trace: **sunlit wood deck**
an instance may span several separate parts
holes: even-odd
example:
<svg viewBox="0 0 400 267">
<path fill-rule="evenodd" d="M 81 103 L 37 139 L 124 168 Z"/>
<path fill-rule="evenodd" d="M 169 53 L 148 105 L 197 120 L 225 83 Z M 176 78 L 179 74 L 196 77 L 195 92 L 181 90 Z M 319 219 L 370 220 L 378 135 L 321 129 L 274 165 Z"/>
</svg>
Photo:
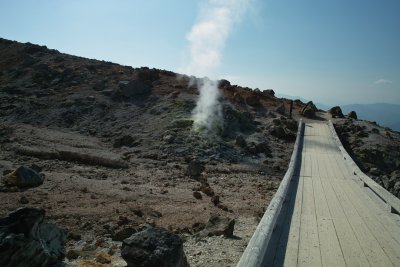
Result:
<svg viewBox="0 0 400 267">
<path fill-rule="evenodd" d="M 310 123 L 305 125 L 304 137 L 301 150 L 301 163 L 294 173 L 294 179 L 292 179 L 287 198 L 270 241 L 263 265 L 269 266 L 400 266 L 400 225 L 399 216 L 390 212 L 385 203 L 362 183 L 354 174 L 344 158 L 333 138 L 331 131 L 326 123 Z"/>
</svg>

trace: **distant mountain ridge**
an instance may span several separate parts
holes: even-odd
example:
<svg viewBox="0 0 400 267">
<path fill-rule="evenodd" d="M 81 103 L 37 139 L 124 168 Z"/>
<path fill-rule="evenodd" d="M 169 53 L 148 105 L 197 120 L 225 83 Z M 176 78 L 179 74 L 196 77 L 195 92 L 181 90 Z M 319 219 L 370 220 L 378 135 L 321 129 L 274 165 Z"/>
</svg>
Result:
<svg viewBox="0 0 400 267">
<path fill-rule="evenodd" d="M 371 121 L 374 121 L 383 126 L 388 127 L 396 131 L 400 131 L 400 105 L 396 104 L 380 103 L 375 103 L 373 104 L 356 104 L 342 105 L 341 107 L 344 114 L 345 114 L 353 110 L 357 113 L 359 119 L 363 119 Z"/>
</svg>

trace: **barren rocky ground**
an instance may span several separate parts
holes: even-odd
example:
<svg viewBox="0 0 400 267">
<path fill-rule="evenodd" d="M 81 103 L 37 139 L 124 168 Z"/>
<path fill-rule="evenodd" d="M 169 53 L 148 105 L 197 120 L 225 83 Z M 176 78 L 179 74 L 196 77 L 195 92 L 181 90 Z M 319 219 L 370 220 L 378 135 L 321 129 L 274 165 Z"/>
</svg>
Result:
<svg viewBox="0 0 400 267">
<path fill-rule="evenodd" d="M 121 240 L 149 225 L 164 227 L 182 236 L 186 242 L 184 246 L 191 266 L 230 266 L 237 262 L 269 201 L 278 187 L 290 157 L 298 122 L 287 118 L 288 101 L 274 97 L 273 91 L 262 92 L 231 85 L 228 81 L 221 81 L 224 126 L 216 135 L 205 135 L 192 131 L 191 113 L 198 97 L 198 88 L 189 85 L 190 78 L 167 71 L 144 68 L 136 69 L 107 62 L 87 59 L 68 55 L 36 45 L 19 43 L 0 39 L 0 129 L 1 133 L 0 170 L 4 177 L 20 166 L 30 167 L 44 176 L 43 185 L 31 188 L 1 186 L 0 200 L 3 204 L 0 215 L 4 216 L 18 207 L 29 206 L 44 208 L 48 219 L 63 228 L 68 234 L 67 263 L 72 264 L 100 264 L 94 256 L 101 251 L 116 256 Z M 215 215 L 236 220 L 236 227 L 232 238 L 216 238 L 202 235 L 210 216 Z M 188 167 L 193 162 L 205 170 L 199 175 L 189 175 Z M 121 259 L 117 257 L 109 264 L 116 266 Z M 304 104 L 297 102 L 294 109 L 299 110 Z"/>
<path fill-rule="evenodd" d="M 305 104 L 294 100 L 294 119 L 288 118 L 290 100 L 276 98 L 272 90 L 261 91 L 232 85 L 223 79 L 219 84 L 224 125 L 215 133 L 206 135 L 192 130 L 191 113 L 198 97 L 198 88 L 190 82 L 193 78 L 158 69 L 136 68 L 63 54 L 45 47 L 0 39 L 0 173 L 3 183 L 0 187 L 1 217 L 20 207 L 37 207 L 45 209 L 47 218 L 65 230 L 68 239 L 65 262 L 66 266 L 126 266 L 120 255 L 122 240 L 150 225 L 166 228 L 180 235 L 184 242 L 184 250 L 191 266 L 235 266 L 255 229 L 259 220 L 283 177 L 291 155 L 300 114 Z M 348 119 L 337 119 L 335 123 L 339 132 L 357 157 L 361 142 L 368 147 L 374 143 L 387 154 L 380 158 L 393 162 L 389 167 L 376 167 L 383 185 L 398 196 L 399 149 L 391 149 L 399 144 L 399 134 L 377 126 L 362 128 L 369 123 Z M 41 185 L 34 187 L 18 187 L 3 182 L 20 166 L 28 167 L 40 176 L 43 181 Z M 235 222 L 233 233 L 223 235 L 209 226 L 213 218 L 219 218 L 223 222 Z M 359 161 L 371 175 L 378 173 L 374 168 L 377 161 L 359 157 Z M 303 114 L 313 117 L 315 109 L 312 105 Z M 359 136 L 358 126 L 370 137 Z"/>
</svg>

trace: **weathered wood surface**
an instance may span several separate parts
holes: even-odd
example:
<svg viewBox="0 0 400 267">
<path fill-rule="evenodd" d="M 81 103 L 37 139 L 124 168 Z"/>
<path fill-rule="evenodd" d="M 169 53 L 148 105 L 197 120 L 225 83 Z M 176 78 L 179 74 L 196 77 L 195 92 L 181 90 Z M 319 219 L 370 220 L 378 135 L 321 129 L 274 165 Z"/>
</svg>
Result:
<svg viewBox="0 0 400 267">
<path fill-rule="evenodd" d="M 385 209 L 387 196 L 373 197 L 369 187 L 365 187 L 364 179 L 355 173 L 352 160 L 344 155 L 332 126 L 325 123 L 307 123 L 305 129 L 301 149 L 297 158 L 299 167 L 295 168 L 287 194 L 287 204 L 274 225 L 274 230 L 266 245 L 267 249 L 264 256 L 259 258 L 257 264 L 245 266 L 394 266 L 400 266 L 400 219 L 398 214 L 391 213 L 389 209 Z M 378 193 L 382 190 L 371 185 L 373 192 Z M 393 199 L 389 197 L 389 202 L 393 204 Z"/>
</svg>

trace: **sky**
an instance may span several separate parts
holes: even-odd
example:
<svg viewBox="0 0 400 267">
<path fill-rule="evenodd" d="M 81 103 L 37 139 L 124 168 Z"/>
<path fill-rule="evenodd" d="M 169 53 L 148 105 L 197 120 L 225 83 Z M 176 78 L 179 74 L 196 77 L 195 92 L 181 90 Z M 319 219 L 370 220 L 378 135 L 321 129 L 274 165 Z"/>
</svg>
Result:
<svg viewBox="0 0 400 267">
<path fill-rule="evenodd" d="M 190 41 L 188 36 L 193 26 L 201 20 L 201 14 L 210 3 L 244 1 L 249 2 L 235 21 L 220 47 L 218 65 L 209 76 L 215 79 L 226 78 L 233 84 L 262 89 L 274 89 L 276 93 L 297 96 L 327 105 L 362 104 L 382 102 L 400 104 L 400 1 L 394 0 L 169 0 L 0 0 L 0 37 L 18 41 L 40 44 L 65 53 L 91 58 L 110 61 L 135 67 L 145 66 L 179 72 L 191 71 L 186 67 L 190 58 Z M 198 73 L 183 73 L 190 75 Z"/>
</svg>

